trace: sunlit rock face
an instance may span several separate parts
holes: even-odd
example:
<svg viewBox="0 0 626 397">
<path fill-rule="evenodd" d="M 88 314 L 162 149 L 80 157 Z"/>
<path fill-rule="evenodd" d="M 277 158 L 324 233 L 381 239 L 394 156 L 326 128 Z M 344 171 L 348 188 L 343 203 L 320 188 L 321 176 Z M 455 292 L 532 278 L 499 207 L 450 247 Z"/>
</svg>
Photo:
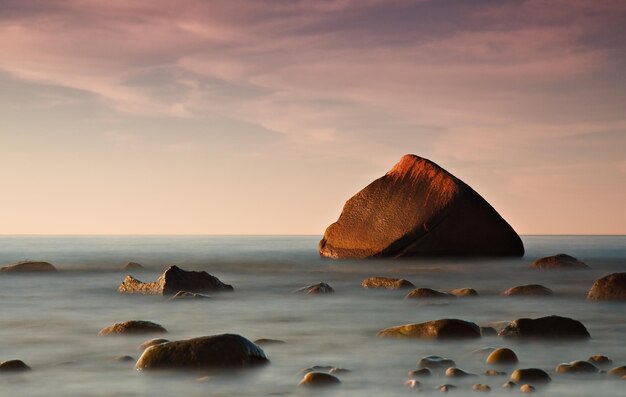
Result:
<svg viewBox="0 0 626 397">
<path fill-rule="evenodd" d="M 414 155 L 405 155 L 387 174 L 371 183 L 347 201 L 338 220 L 329 226 L 319 244 L 319 252 L 322 257 L 333 258 L 363 258 L 456 255 L 461 256 L 523 256 L 524 248 L 521 239 L 509 224 L 499 215 L 497 211 L 469 186 L 433 162 Z"/>
</svg>

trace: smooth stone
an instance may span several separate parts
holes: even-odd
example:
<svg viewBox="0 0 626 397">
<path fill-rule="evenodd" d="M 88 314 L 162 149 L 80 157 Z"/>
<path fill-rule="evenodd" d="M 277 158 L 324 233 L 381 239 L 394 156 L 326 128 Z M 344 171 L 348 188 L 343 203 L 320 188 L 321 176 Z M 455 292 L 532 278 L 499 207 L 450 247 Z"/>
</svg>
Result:
<svg viewBox="0 0 626 397">
<path fill-rule="evenodd" d="M 168 299 L 168 301 L 192 300 L 201 299 L 210 299 L 212 298 L 206 295 L 195 293 L 187 291 L 180 291 Z"/>
<path fill-rule="evenodd" d="M 124 267 L 124 269 L 134 270 L 137 269 L 142 269 L 145 267 L 139 263 L 135 262 L 128 262 Z"/>
<path fill-rule="evenodd" d="M 473 297 L 478 296 L 478 294 L 476 290 L 472 288 L 461 288 L 459 289 L 454 289 L 449 291 L 449 293 L 454 295 L 458 297 Z"/>
<path fill-rule="evenodd" d="M 539 383 L 547 383 L 551 381 L 551 377 L 544 371 L 540 369 L 536 368 L 529 368 L 525 369 L 516 369 L 511 375 L 511 380 L 518 383 L 524 383 L 528 382 Z"/>
<path fill-rule="evenodd" d="M 621 377 L 626 376 L 626 366 L 621 366 L 612 369 L 607 372 L 608 375 L 611 376 Z"/>
<path fill-rule="evenodd" d="M 599 369 L 593 364 L 587 361 L 573 361 L 569 363 L 564 363 L 560 364 L 556 367 L 555 372 L 561 374 L 594 374 L 599 372 Z"/>
<path fill-rule="evenodd" d="M 450 299 L 456 298 L 456 296 L 452 294 L 447 293 L 438 291 L 428 288 L 415 288 L 406 295 L 404 299 L 423 298 L 446 298 Z"/>
<path fill-rule="evenodd" d="M 495 328 L 488 326 L 480 326 L 481 334 L 484 337 L 497 336 L 498 334 Z"/>
<path fill-rule="evenodd" d="M 299 382 L 299 386 L 314 387 L 323 387 L 339 385 L 341 383 L 338 378 L 332 375 L 326 373 L 318 372 L 309 372 L 304 375 L 303 379 Z"/>
<path fill-rule="evenodd" d="M 118 335 L 128 335 L 158 333 L 167 333 L 166 329 L 160 325 L 149 321 L 137 320 L 131 320 L 125 322 L 119 323 L 103 328 L 99 333 L 100 336 Z"/>
<path fill-rule="evenodd" d="M 437 387 L 437 389 L 441 392 L 447 393 L 448 392 L 451 390 L 456 388 L 456 386 L 451 384 L 444 384 Z"/>
<path fill-rule="evenodd" d="M 558 254 L 553 256 L 543 257 L 536 260 L 530 265 L 530 268 L 541 270 L 571 269 L 577 270 L 581 270 L 590 269 L 588 265 L 572 256 L 565 254 Z"/>
<path fill-rule="evenodd" d="M 512 287 L 506 290 L 501 293 L 502 296 L 549 296 L 553 295 L 553 291 L 550 289 L 544 286 L 536 284 L 527 284 L 529 285 L 524 285 Z"/>
<path fill-rule="evenodd" d="M 119 293 L 127 293 L 173 295 L 181 291 L 186 291 L 195 293 L 210 292 L 233 291 L 233 287 L 220 281 L 217 277 L 212 276 L 205 271 L 186 271 L 176 266 L 170 266 L 155 282 L 143 283 L 128 274 L 118 288 Z"/>
<path fill-rule="evenodd" d="M 405 383 L 405 387 L 410 388 L 418 388 L 422 385 L 421 384 L 418 380 L 412 379 L 411 380 L 407 380 Z"/>
<path fill-rule="evenodd" d="M 5 266 L 0 268 L 0 272 L 14 272 L 18 273 L 25 272 L 23 273 L 38 272 L 56 272 L 57 270 L 53 265 L 47 262 L 39 261 L 25 261 Z"/>
<path fill-rule="evenodd" d="M 144 342 L 140 345 L 139 345 L 137 350 L 142 351 L 146 349 L 151 346 L 169 342 L 169 340 L 167 339 L 159 338 L 155 338 Z"/>
<path fill-rule="evenodd" d="M 402 289 L 415 288 L 414 284 L 407 280 L 398 278 L 391 278 L 379 276 L 370 277 L 362 281 L 361 286 L 368 289 L 375 288 L 381 288 L 394 290 L 397 289 Z"/>
<path fill-rule="evenodd" d="M 258 346 L 242 336 L 233 334 L 223 334 L 218 335 L 199 337 L 185 340 L 175 341 L 154 345 L 147 348 L 138 360 L 135 366 L 136 370 L 169 369 L 196 369 L 203 368 L 210 369 L 245 368 L 267 364 L 269 360 L 264 351 Z"/>
<path fill-rule="evenodd" d="M 22 361 L 20 360 L 8 360 L 1 363 L 0 364 L 0 372 L 19 372 L 28 371 L 32 369 Z"/>
<path fill-rule="evenodd" d="M 587 294 L 587 300 L 603 300 L 607 301 L 614 300 L 626 300 L 626 272 L 624 273 L 613 273 L 596 280 Z"/>
<path fill-rule="evenodd" d="M 493 351 L 487 358 L 486 363 L 494 365 L 513 365 L 518 363 L 519 361 L 517 356 L 511 349 L 507 348 L 500 348 Z"/>
<path fill-rule="evenodd" d="M 471 377 L 476 376 L 476 374 L 473 374 L 456 367 L 450 367 L 446 369 L 445 374 L 446 377 L 452 377 L 456 378 Z"/>
<path fill-rule="evenodd" d="M 456 339 L 481 338 L 480 329 L 475 323 L 457 319 L 441 319 L 422 323 L 401 325 L 389 328 L 379 331 L 377 337 L 407 338 L 434 339 Z"/>
<path fill-rule="evenodd" d="M 514 382 L 512 381 L 508 381 L 501 385 L 501 387 L 507 389 L 511 389 L 517 386 L 518 385 Z"/>
<path fill-rule="evenodd" d="M 535 387 L 529 384 L 525 384 L 520 387 L 520 392 L 525 393 L 532 393 L 536 391 Z"/>
<path fill-rule="evenodd" d="M 512 321 L 505 328 L 500 331 L 499 336 L 510 338 L 535 338 L 558 339 L 588 339 L 590 336 L 585 326 L 579 321 L 569 318 L 558 316 L 548 316 L 534 319 L 523 318 Z"/>
<path fill-rule="evenodd" d="M 472 384 L 472 389 L 476 391 L 485 392 L 489 392 L 491 391 L 491 387 L 489 385 L 483 384 L 474 384 L 473 386 Z"/>
<path fill-rule="evenodd" d="M 602 365 L 600 366 L 608 365 L 612 364 L 613 361 L 608 357 L 603 355 L 593 355 L 587 360 L 595 365 Z"/>
<path fill-rule="evenodd" d="M 433 370 L 447 368 L 456 366 L 455 361 L 451 359 L 438 356 L 430 355 L 432 356 L 427 356 L 421 359 L 417 364 L 419 368 Z"/>
<path fill-rule="evenodd" d="M 431 375 L 431 371 L 430 369 L 425 367 L 417 370 L 413 370 L 408 372 L 408 376 L 413 377 L 430 377 Z"/>
<path fill-rule="evenodd" d="M 282 340 L 263 338 L 262 338 L 255 340 L 254 343 L 260 346 L 275 345 L 279 345 L 286 344 L 286 342 Z"/>
<path fill-rule="evenodd" d="M 524 252 L 523 243 L 515 231 L 497 212 L 494 208 L 469 186 L 433 162 L 414 155 L 404 155 L 396 165 L 383 176 L 371 183 L 346 202 L 338 220 L 327 228 L 318 246 L 319 254 L 323 257 L 336 259 L 343 258 L 369 258 L 455 255 L 460 256 L 522 256 Z"/>
<path fill-rule="evenodd" d="M 317 284 L 312 285 L 301 288 L 295 291 L 295 293 L 301 293 L 309 295 L 325 294 L 329 294 L 334 292 L 333 288 L 329 285 L 322 282 Z"/>
<path fill-rule="evenodd" d="M 482 374 L 486 376 L 505 376 L 508 374 L 505 372 L 503 372 L 492 369 L 491 369 L 484 371 Z"/>
</svg>

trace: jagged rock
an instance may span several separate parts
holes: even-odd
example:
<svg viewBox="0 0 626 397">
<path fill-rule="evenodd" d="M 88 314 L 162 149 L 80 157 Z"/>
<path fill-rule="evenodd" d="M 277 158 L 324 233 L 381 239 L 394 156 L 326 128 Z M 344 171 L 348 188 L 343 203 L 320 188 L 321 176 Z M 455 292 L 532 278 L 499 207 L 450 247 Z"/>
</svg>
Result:
<svg viewBox="0 0 626 397">
<path fill-rule="evenodd" d="M 536 284 L 527 284 L 529 285 L 524 285 L 512 287 L 506 290 L 501 293 L 502 296 L 548 296 L 553 295 L 553 291 L 550 289 L 544 286 Z"/>
<path fill-rule="evenodd" d="M 587 300 L 626 300 L 626 272 L 624 273 L 614 273 L 603 277 L 595 281 L 587 295 Z"/>
<path fill-rule="evenodd" d="M 316 284 L 301 288 L 295 291 L 295 293 L 302 293 L 310 295 L 325 294 L 329 294 L 334 292 L 333 288 L 329 285 L 325 283 L 321 282 L 321 283 Z"/>
<path fill-rule="evenodd" d="M 534 269 L 544 270 L 567 269 L 572 269 L 581 270 L 590 269 L 590 267 L 576 258 L 566 254 L 559 254 L 547 257 L 543 257 L 536 260 L 529 266 Z"/>
<path fill-rule="evenodd" d="M 517 369 L 512 373 L 511 378 L 512 382 L 523 383 L 529 382 L 536 383 L 547 383 L 551 381 L 551 377 L 544 371 L 540 369 L 536 368 L 529 368 L 525 369 Z"/>
<path fill-rule="evenodd" d="M 99 333 L 100 336 L 117 335 L 145 334 L 156 333 L 167 333 L 166 329 L 160 325 L 149 321 L 135 320 L 131 320 L 125 322 L 119 323 L 103 328 Z"/>
<path fill-rule="evenodd" d="M 361 284 L 363 288 L 375 288 L 396 289 L 400 289 L 415 288 L 414 284 L 409 281 L 404 279 L 377 276 L 375 277 L 370 277 L 364 280 L 363 280 Z"/>
<path fill-rule="evenodd" d="M 206 336 L 185 340 L 168 342 L 151 346 L 146 349 L 136 363 L 135 368 L 139 370 L 164 369 L 176 369 L 211 368 L 215 369 L 251 367 L 266 364 L 269 360 L 264 351 L 258 346 L 242 336 L 231 334 L 220 334 L 222 335 Z"/>
<path fill-rule="evenodd" d="M 415 288 L 406 295 L 405 299 L 433 298 L 442 298 L 455 299 L 456 297 L 455 295 L 448 293 L 438 291 L 428 288 Z"/>
<path fill-rule="evenodd" d="M 25 261 L 14 264 L 5 266 L 0 268 L 0 272 L 14 272 L 18 273 L 25 272 L 56 272 L 57 270 L 53 265 L 47 262 L 37 261 Z"/>
<path fill-rule="evenodd" d="M 323 238 L 319 244 L 319 255 L 329 258 L 401 257 L 442 255 L 521 256 L 524 252 L 522 241 L 508 223 L 472 188 L 431 161 L 412 155 L 405 155 L 387 174 L 373 182 L 347 201 L 338 220 L 327 228 Z"/>
<path fill-rule="evenodd" d="M 557 316 L 548 316 L 535 319 L 524 318 L 515 320 L 509 323 L 505 328 L 500 331 L 499 336 L 507 337 L 530 338 L 579 339 L 589 339 L 590 335 L 584 325 L 579 321 L 569 318 Z"/>
<path fill-rule="evenodd" d="M 341 383 L 339 379 L 332 375 L 326 373 L 316 372 L 309 372 L 304 375 L 302 380 L 300 381 L 299 386 L 314 387 L 324 387 L 338 385 Z"/>
<path fill-rule="evenodd" d="M 381 337 L 404 338 L 442 339 L 481 338 L 480 329 L 475 323 L 457 319 L 442 319 L 415 324 L 408 324 L 389 328 L 379 331 L 377 336 Z"/>
<path fill-rule="evenodd" d="M 181 269 L 176 266 L 171 266 L 154 282 L 144 283 L 128 275 L 118 288 L 118 292 L 125 293 L 156 294 L 173 295 L 180 291 L 186 291 L 195 293 L 208 292 L 233 291 L 233 286 L 223 283 L 217 278 L 204 271 L 186 271 Z"/>
<path fill-rule="evenodd" d="M 9 360 L 1 363 L 0 364 L 0 372 L 19 372 L 28 371 L 32 369 L 22 361 L 20 360 Z"/>
</svg>

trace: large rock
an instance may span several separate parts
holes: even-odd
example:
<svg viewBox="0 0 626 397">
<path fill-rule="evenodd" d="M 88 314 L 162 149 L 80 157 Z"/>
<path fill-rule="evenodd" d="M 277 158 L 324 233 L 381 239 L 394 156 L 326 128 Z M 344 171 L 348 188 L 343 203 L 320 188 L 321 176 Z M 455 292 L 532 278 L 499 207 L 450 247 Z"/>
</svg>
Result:
<svg viewBox="0 0 626 397">
<path fill-rule="evenodd" d="M 626 273 L 613 273 L 596 280 L 587 294 L 587 299 L 592 300 L 626 300 Z"/>
<path fill-rule="evenodd" d="M 567 269 L 573 269 L 580 270 L 591 269 L 588 265 L 569 255 L 565 254 L 559 254 L 547 257 L 543 257 L 536 260 L 529 266 L 534 269 L 544 270 Z"/>
<path fill-rule="evenodd" d="M 21 262 L 0 268 L 0 272 L 56 272 L 57 270 L 53 265 L 47 262 L 37 261 L 25 261 Z"/>
<path fill-rule="evenodd" d="M 537 338 L 560 339 L 587 339 L 591 337 L 585 326 L 579 321 L 569 318 L 557 316 L 548 316 L 535 319 L 523 318 L 512 321 L 503 329 L 499 332 L 499 336 L 515 338 Z"/>
<path fill-rule="evenodd" d="M 429 256 L 435 255 L 522 256 L 524 252 L 523 243 L 511 226 L 472 188 L 431 161 L 412 155 L 405 155 L 387 174 L 373 182 L 347 201 L 338 220 L 329 226 L 319 244 L 319 255 L 329 258 L 355 258 Z"/>
<path fill-rule="evenodd" d="M 479 326 L 471 322 L 457 319 L 441 319 L 422 323 L 397 326 L 378 331 L 377 336 L 381 337 L 402 338 L 441 339 L 455 339 L 480 338 L 481 334 Z"/>
<path fill-rule="evenodd" d="M 162 369 L 184 369 L 205 368 L 214 369 L 251 367 L 266 364 L 269 360 L 264 351 L 258 346 L 242 336 L 233 334 L 220 334 L 222 335 L 206 336 L 185 340 L 168 342 L 151 346 L 146 349 L 136 363 L 135 368 L 139 370 Z"/>
<path fill-rule="evenodd" d="M 144 283 L 129 275 L 126 277 L 118 288 L 118 292 L 125 293 L 156 294 L 169 295 L 173 295 L 181 291 L 185 291 L 194 293 L 201 292 L 210 292 L 233 291 L 233 287 L 220 281 L 220 280 L 204 271 L 186 271 L 181 269 L 176 266 L 171 266 L 154 282 Z"/>
</svg>

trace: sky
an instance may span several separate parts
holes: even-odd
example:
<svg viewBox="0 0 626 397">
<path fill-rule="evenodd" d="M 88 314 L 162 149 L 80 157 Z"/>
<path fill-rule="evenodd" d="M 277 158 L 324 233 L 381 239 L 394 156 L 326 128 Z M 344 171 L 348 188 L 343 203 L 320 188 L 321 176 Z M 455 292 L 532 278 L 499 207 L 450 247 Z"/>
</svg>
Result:
<svg viewBox="0 0 626 397">
<path fill-rule="evenodd" d="M 345 201 L 373 180 L 385 174 L 404 154 L 411 153 L 430 159 L 473 187 L 521 234 L 626 234 L 626 1 L 534 0 L 413 1 L 397 0 L 250 0 L 246 1 L 158 0 L 0 0 L 0 207 L 0 234 L 320 234 L 337 219 Z"/>
</svg>

